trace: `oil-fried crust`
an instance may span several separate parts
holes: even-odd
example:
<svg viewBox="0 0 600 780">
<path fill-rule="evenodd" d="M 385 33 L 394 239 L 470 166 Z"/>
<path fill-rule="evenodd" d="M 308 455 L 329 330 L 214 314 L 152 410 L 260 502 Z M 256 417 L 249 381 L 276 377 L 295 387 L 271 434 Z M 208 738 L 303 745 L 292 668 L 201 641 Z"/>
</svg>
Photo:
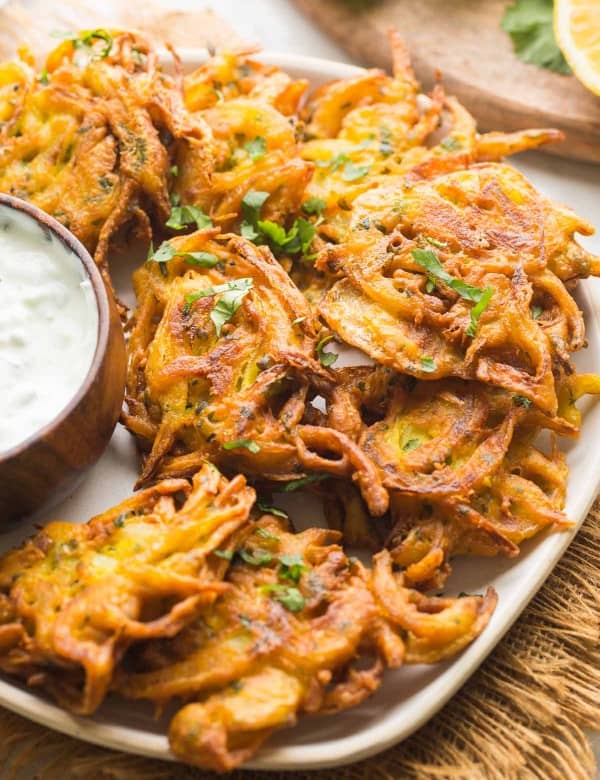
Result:
<svg viewBox="0 0 600 780">
<path fill-rule="evenodd" d="M 132 642 L 174 635 L 195 618 L 199 611 L 229 587 L 222 582 L 224 564 L 209 554 L 225 542 L 246 521 L 254 499 L 254 492 L 240 475 L 229 483 L 208 463 L 195 476 L 192 486 L 187 480 L 167 480 L 138 494 L 82 525 L 54 521 L 21 548 L 5 556 L 0 563 L 0 584 L 3 608 L 0 629 L 0 667 L 50 691 L 60 703 L 77 712 L 87 714 L 98 708 L 111 682 L 115 665 Z M 186 498 L 178 509 L 176 501 L 178 493 Z"/>
</svg>

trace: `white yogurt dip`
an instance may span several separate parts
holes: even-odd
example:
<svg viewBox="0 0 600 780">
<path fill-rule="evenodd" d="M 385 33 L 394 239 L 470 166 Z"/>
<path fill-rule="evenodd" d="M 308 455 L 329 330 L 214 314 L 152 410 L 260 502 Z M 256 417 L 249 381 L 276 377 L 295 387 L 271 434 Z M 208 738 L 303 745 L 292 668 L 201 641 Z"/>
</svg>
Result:
<svg viewBox="0 0 600 780">
<path fill-rule="evenodd" d="M 90 368 L 97 342 L 98 316 L 94 293 L 82 263 L 49 231 L 44 230 L 32 217 L 0 204 L 0 452 L 10 449 L 53 420 L 76 394 Z"/>
</svg>

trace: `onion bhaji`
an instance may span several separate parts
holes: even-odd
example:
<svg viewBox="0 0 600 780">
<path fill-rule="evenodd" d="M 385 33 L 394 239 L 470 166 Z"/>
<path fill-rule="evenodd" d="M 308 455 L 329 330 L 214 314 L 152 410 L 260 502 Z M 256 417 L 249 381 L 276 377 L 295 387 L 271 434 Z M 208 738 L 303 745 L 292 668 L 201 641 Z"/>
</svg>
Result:
<svg viewBox="0 0 600 780">
<path fill-rule="evenodd" d="M 173 51 L 174 75 L 164 74 L 151 47 L 138 34 L 94 29 L 64 39 L 37 76 L 30 53 L 0 67 L 0 190 L 29 199 L 69 226 L 93 253 L 109 285 L 108 252 L 134 232 L 151 241 L 148 258 L 134 274 L 136 306 L 129 319 L 129 366 L 123 422 L 136 438 L 143 457 L 137 495 L 80 527 L 56 522 L 0 561 L 0 669 L 38 685 L 75 712 L 92 713 L 110 690 L 175 712 L 169 734 L 172 750 L 182 761 L 218 771 L 230 770 L 252 756 L 275 729 L 293 724 L 301 713 L 334 713 L 358 703 L 379 687 L 385 667 L 437 662 L 459 652 L 483 630 L 495 608 L 496 594 L 450 598 L 428 594 L 445 586 L 452 558 L 518 554 L 521 543 L 544 531 L 565 529 L 567 465 L 555 437 L 578 435 L 582 419 L 575 402 L 586 393 L 600 394 L 600 375 L 577 373 L 570 357 L 586 345 L 583 316 L 572 293 L 579 280 L 600 273 L 600 261 L 576 242 L 593 228 L 565 207 L 549 200 L 503 158 L 562 138 L 560 132 L 545 129 L 479 134 L 473 117 L 438 84 L 424 96 L 398 35 L 392 33 L 393 75 L 372 68 L 316 88 L 256 59 L 254 48 L 217 53 L 188 75 Z M 265 490 L 309 490 L 321 498 L 330 527 L 294 533 L 281 511 L 258 504 L 246 477 Z M 340 368 L 329 346 L 334 339 L 362 351 L 360 366 Z M 346 556 L 340 542 L 373 552 L 372 568 Z"/>
<path fill-rule="evenodd" d="M 267 515 L 239 530 L 224 553 L 234 556 L 226 580 L 233 587 L 174 639 L 152 643 L 132 660 L 134 670 L 125 669 L 115 688 L 127 697 L 150 699 L 162 707 L 174 697 L 187 700 L 171 721 L 169 736 L 174 753 L 189 763 L 220 771 L 229 770 L 253 755 L 274 729 L 294 724 L 298 713 L 333 713 L 355 705 L 378 689 L 386 666 L 397 668 L 404 663 L 432 663 L 455 654 L 482 631 L 494 608 L 496 597 L 491 589 L 483 596 L 452 599 L 428 597 L 405 586 L 403 575 L 393 573 L 390 555 L 385 551 L 376 555 L 372 572 L 345 555 L 338 543 L 339 532 L 314 528 L 294 535 L 280 518 Z"/>
<path fill-rule="evenodd" d="M 228 482 L 213 465 L 205 464 L 194 477 L 192 487 L 187 480 L 165 480 L 81 525 L 64 522 L 51 523 L 21 547 L 0 559 L 0 668 L 50 692 L 63 705 L 83 715 L 95 711 L 106 695 L 116 666 L 131 642 L 175 635 L 229 586 L 223 585 L 224 562 L 210 553 L 222 546 L 247 519 L 256 495 L 241 475 Z M 178 507 L 177 496 L 185 497 L 185 502 Z"/>
</svg>

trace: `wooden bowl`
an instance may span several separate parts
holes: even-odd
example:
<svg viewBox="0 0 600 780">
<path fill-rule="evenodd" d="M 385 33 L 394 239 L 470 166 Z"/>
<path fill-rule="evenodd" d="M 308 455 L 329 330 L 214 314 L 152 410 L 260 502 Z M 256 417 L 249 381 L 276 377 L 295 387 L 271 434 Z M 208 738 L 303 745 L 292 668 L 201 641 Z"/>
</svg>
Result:
<svg viewBox="0 0 600 780">
<path fill-rule="evenodd" d="M 120 413 L 124 395 L 126 360 L 124 336 L 112 293 L 105 287 L 97 267 L 86 249 L 69 231 L 53 218 L 29 203 L 5 194 L 0 194 L 0 205 L 15 209 L 37 221 L 44 230 L 52 232 L 81 263 L 91 283 L 97 308 L 98 320 L 98 336 L 94 356 L 84 381 L 68 403 L 53 420 L 19 444 L 0 453 L 0 522 L 4 524 L 30 514 L 63 497 L 74 488 L 83 475 L 98 459 L 108 444 Z"/>
</svg>

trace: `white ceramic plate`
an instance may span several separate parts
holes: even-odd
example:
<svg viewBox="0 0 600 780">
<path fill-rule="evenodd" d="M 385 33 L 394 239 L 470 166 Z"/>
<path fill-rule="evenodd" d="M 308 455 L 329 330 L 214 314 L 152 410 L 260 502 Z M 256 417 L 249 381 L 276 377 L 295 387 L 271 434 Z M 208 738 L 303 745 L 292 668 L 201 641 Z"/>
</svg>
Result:
<svg viewBox="0 0 600 780">
<path fill-rule="evenodd" d="M 440 665 L 406 667 L 386 674 L 384 685 L 365 704 L 334 717 L 304 718 L 296 728 L 278 732 L 249 766 L 262 769 L 311 769 L 346 764 L 372 755 L 402 740 L 428 720 L 474 672 L 538 590 L 574 536 L 576 529 L 525 543 L 519 559 L 463 559 L 456 562 L 446 593 L 480 592 L 491 582 L 499 593 L 499 604 L 485 632 L 459 656 Z M 166 736 L 167 721 L 153 721 L 151 707 L 111 697 L 94 717 L 82 718 L 67 714 L 44 697 L 0 677 L 0 705 L 51 728 L 106 747 L 167 760 L 172 759 Z M 36 521 L 61 518 L 81 523 L 129 495 L 137 474 L 137 459 L 131 437 L 119 426 L 105 455 L 72 496 Z M 589 399 L 583 403 L 585 415 L 581 439 L 564 444 L 571 472 L 566 508 L 569 516 L 581 524 L 600 488 L 600 406 Z M 302 56 L 270 53 L 260 59 L 279 65 L 297 77 L 307 77 L 313 84 L 357 74 L 358 67 Z M 592 304 L 589 281 L 580 285 L 576 298 L 585 315 L 589 347 L 577 355 L 576 363 L 580 371 L 600 370 L 600 325 Z M 310 500 L 287 496 L 280 501 L 303 526 L 320 522 L 318 510 Z M 0 536 L 0 553 L 22 540 L 33 531 L 33 521 Z M 122 297 L 132 303 L 130 276 L 133 265 L 114 270 L 117 288 Z M 190 70 L 202 62 L 206 55 L 200 50 L 182 50 L 183 61 Z"/>
</svg>

